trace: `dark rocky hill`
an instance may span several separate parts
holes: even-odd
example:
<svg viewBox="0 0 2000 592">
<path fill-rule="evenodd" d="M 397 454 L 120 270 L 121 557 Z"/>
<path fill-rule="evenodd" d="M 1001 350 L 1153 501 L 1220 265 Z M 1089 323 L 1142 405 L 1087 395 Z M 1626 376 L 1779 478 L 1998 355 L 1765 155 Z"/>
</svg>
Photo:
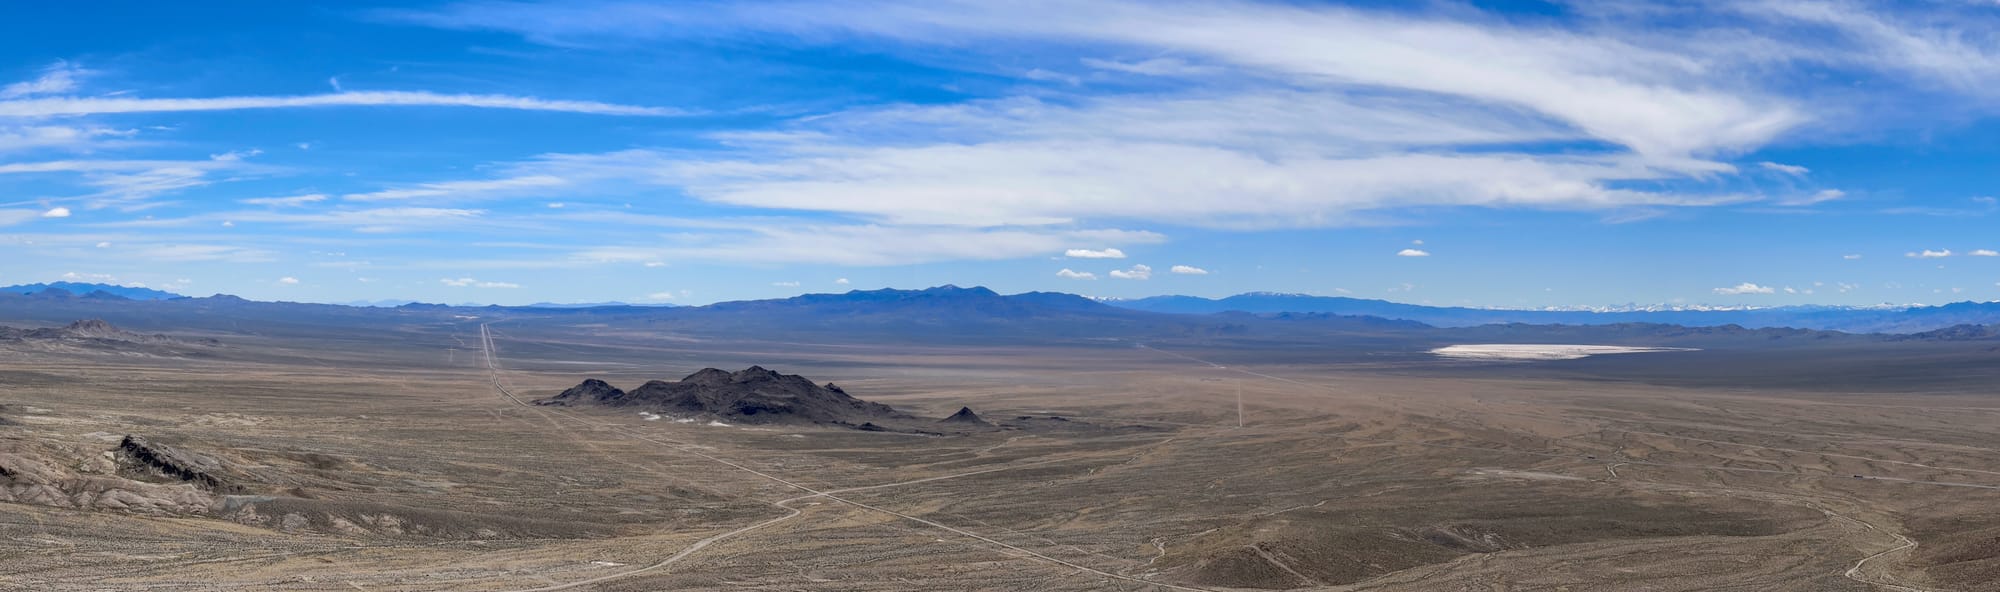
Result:
<svg viewBox="0 0 2000 592">
<path fill-rule="evenodd" d="M 993 427 L 993 424 L 982 418 L 968 407 L 962 407 L 959 411 L 939 422 L 962 427 Z"/>
<path fill-rule="evenodd" d="M 185 340 L 161 334 L 145 334 L 126 331 L 100 319 L 77 320 L 64 327 L 25 329 L 0 327 L 0 341 L 41 342 L 122 342 L 155 345 L 193 345 L 214 346 L 220 344 L 213 339 Z"/>
<path fill-rule="evenodd" d="M 59 298 L 76 297 L 90 297 L 110 299 L 147 300 L 166 300 L 186 298 L 180 294 L 140 287 L 92 283 L 64 282 L 50 282 L 0 287 L 0 293 L 8 293 L 29 295 L 49 292 L 46 296 Z"/>
<path fill-rule="evenodd" d="M 855 426 L 887 420 L 907 419 L 905 415 L 888 406 L 855 398 L 834 384 L 819 385 L 801 376 L 784 374 L 755 366 L 734 373 L 713 368 L 702 369 L 676 382 L 650 381 L 631 391 L 623 391 L 600 380 L 590 379 L 553 397 L 536 401 L 538 405 L 573 406 L 600 406 L 638 409 L 684 417 L 699 416 L 734 422 L 759 424 L 778 423 L 804 423 Z"/>
</svg>

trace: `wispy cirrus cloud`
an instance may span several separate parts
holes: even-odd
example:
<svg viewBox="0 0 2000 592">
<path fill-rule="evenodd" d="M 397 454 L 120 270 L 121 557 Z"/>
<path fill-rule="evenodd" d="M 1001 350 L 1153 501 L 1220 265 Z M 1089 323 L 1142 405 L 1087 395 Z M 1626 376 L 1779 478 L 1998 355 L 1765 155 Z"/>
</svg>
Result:
<svg viewBox="0 0 2000 592">
<path fill-rule="evenodd" d="M 1585 18 L 1569 27 L 1520 23 L 1475 11 L 1389 10 L 1271 2 L 1149 3 L 1126 0 L 1000 3 L 893 0 L 696 5 L 597 0 L 575 3 L 469 0 L 431 9 L 382 13 L 383 18 L 435 27 L 513 32 L 540 43 L 569 46 L 625 45 L 685 36 L 788 36 L 806 44 L 890 42 L 889 47 L 949 46 L 974 51 L 998 41 L 1085 53 L 1074 62 L 1103 73 L 1158 77 L 1169 90 L 923 107 L 890 107 L 817 117 L 794 133 L 762 133 L 759 156 L 666 167 L 656 181 L 723 204 L 793 209 L 816 203 L 883 220 L 935 223 L 945 215 L 920 207 L 929 196 L 950 194 L 979 217 L 1029 224 L 1121 217 L 1220 227 L 1351 224 L 1369 219 L 1367 212 L 1433 206 L 1594 210 L 1627 209 L 1656 218 L 1663 208 L 1707 206 L 1766 199 L 1755 190 L 1716 190 L 1711 180 L 1741 173 L 1728 159 L 1803 129 L 1837 127 L 1855 114 L 1846 88 L 1814 89 L 1825 70 L 1934 81 L 1965 104 L 1986 91 L 1967 83 L 2000 64 L 2000 42 L 1980 32 L 1981 14 L 1947 9 L 1914 16 L 1853 4 L 1775 0 L 1731 5 L 1642 4 L 1646 10 L 1574 9 Z M 1839 190 L 1808 190 L 1804 195 L 1775 198 L 1782 206 L 1812 205 L 1840 198 Z M 1175 171 L 1218 170 L 1231 187 L 1185 182 Z M 1742 164 L 1803 179 L 1806 166 L 1753 160 Z M 1140 207 L 1138 197 L 1178 188 L 1165 211 Z M 1187 194 L 1241 196 L 1242 215 Z M 1542 142 L 1584 144 L 1590 150 L 1537 151 Z M 1687 15 L 1668 27 L 1633 14 Z"/>
<path fill-rule="evenodd" d="M 371 91 L 289 96 L 249 96 L 198 98 L 56 97 L 0 100 L 0 117 L 42 117 L 110 114 L 214 111 L 257 109 L 398 106 L 413 107 L 422 106 L 500 109 L 625 116 L 681 116 L 689 113 L 675 108 L 625 105 L 586 101 L 544 99 L 524 96 L 437 93 L 421 91 Z"/>
<path fill-rule="evenodd" d="M 577 251 L 572 257 L 578 261 L 635 263 L 684 260 L 750 263 L 803 263 L 860 266 L 896 265 L 948 261 L 990 261 L 1042 255 L 1061 249 L 1063 244 L 1085 241 L 1102 244 L 1147 244 L 1161 242 L 1165 237 L 1153 232 L 1111 229 L 1054 229 L 1031 227 L 983 228 L 857 224 L 828 224 L 799 221 L 765 221 L 725 228 L 713 221 L 689 232 L 647 237 L 644 244 L 598 246 Z"/>
<path fill-rule="evenodd" d="M 1686 48 L 1652 47 L 1629 42 L 1624 35 L 1554 30 L 1473 19 L 1338 7 L 1246 2 L 1158 4 L 1124 0 L 1041 3 L 922 2 L 887 0 L 871 2 L 779 2 L 750 5 L 702 6 L 604 1 L 575 3 L 464 1 L 431 11 L 394 13 L 393 18 L 434 26 L 511 31 L 543 42 L 598 39 L 648 39 L 692 34 L 763 33 L 825 33 L 935 45 L 968 45 L 1003 39 L 1082 43 L 1171 52 L 1320 88 L 1373 87 L 1455 97 L 1531 110 L 1644 154 L 1670 156 L 1754 146 L 1809 118 L 1786 99 L 1722 81 L 1719 72 L 1736 66 Z"/>
<path fill-rule="evenodd" d="M 481 221 L 487 211 L 475 209 L 420 207 L 383 207 L 358 209 L 342 208 L 307 211 L 286 210 L 282 211 L 266 210 L 219 211 L 180 217 L 147 218 L 100 223 L 100 227 L 145 229 L 200 226 L 220 223 L 226 226 L 245 223 L 306 227 L 337 227 L 365 233 L 381 233 L 417 230 L 433 230 Z"/>
<path fill-rule="evenodd" d="M 99 126 L 53 125 L 29 125 L 13 126 L 0 121 L 0 152 L 14 152 L 38 149 L 76 149 L 88 147 L 106 147 L 106 142 L 116 142 L 105 138 L 131 138 L 136 131 Z"/>
<path fill-rule="evenodd" d="M 341 199 L 349 201 L 381 201 L 427 199 L 474 198 L 506 194 L 510 192 L 543 190 L 568 184 L 563 178 L 550 175 L 528 175 L 500 179 L 452 181 L 425 183 L 413 187 L 344 195 Z"/>
<path fill-rule="evenodd" d="M 0 87 L 0 101 L 32 96 L 67 93 L 78 89 L 81 79 L 93 73 L 67 61 L 59 60 L 44 68 L 39 76 L 33 79 L 12 83 Z"/>
<path fill-rule="evenodd" d="M 324 194 L 306 194 L 297 196 L 281 197 L 249 198 L 238 201 L 243 204 L 281 207 L 290 207 L 301 206 L 325 201 L 328 197 Z"/>
<path fill-rule="evenodd" d="M 210 159 L 196 160 L 168 160 L 78 159 L 0 163 L 0 175 L 74 175 L 88 192 L 70 197 L 94 207 L 129 207 L 158 195 L 211 184 L 217 172 L 233 170 L 249 170 L 256 167 L 239 159 Z"/>
<path fill-rule="evenodd" d="M 521 288 L 520 284 L 508 282 L 484 281 L 469 277 L 445 278 L 439 280 L 440 284 L 450 287 L 467 287 L 487 289 L 514 289 Z"/>
</svg>

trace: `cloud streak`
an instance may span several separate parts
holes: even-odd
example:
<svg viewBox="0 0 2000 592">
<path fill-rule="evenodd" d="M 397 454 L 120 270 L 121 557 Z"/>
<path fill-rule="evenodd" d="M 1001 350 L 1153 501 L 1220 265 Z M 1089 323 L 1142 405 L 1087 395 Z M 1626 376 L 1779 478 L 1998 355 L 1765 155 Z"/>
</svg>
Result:
<svg viewBox="0 0 2000 592">
<path fill-rule="evenodd" d="M 469 94 L 447 94 L 419 91 L 372 91 L 290 96 L 250 96 L 199 98 L 64 97 L 0 100 L 0 117 L 39 117 L 107 114 L 214 111 L 257 109 L 402 106 L 461 107 L 574 113 L 599 115 L 660 117 L 688 115 L 686 111 L 671 108 L 624 105 L 587 101 L 553 100 L 521 96 Z"/>
<path fill-rule="evenodd" d="M 1114 270 L 1110 271 L 1109 275 L 1114 278 L 1132 280 L 1145 280 L 1150 279 L 1153 269 L 1149 266 L 1141 264 L 1133 265 L 1130 269 Z"/>
<path fill-rule="evenodd" d="M 1732 287 L 1717 288 L 1713 289 L 1714 293 L 1720 295 L 1756 295 L 1773 294 L 1776 290 L 1772 287 L 1759 285 L 1754 283 L 1746 282 Z"/>
<path fill-rule="evenodd" d="M 1113 248 L 1105 249 L 1069 249 L 1065 251 L 1065 256 L 1071 258 L 1094 259 L 1122 259 L 1126 257 L 1125 253 L 1119 249 Z"/>
</svg>

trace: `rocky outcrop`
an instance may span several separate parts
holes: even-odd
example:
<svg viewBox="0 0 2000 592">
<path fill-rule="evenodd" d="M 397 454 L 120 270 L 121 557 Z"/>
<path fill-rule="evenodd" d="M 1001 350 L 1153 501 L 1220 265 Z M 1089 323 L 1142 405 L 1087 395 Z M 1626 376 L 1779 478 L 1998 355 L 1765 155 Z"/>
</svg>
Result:
<svg viewBox="0 0 2000 592">
<path fill-rule="evenodd" d="M 983 419 L 968 407 L 961 407 L 960 410 L 951 416 L 939 421 L 941 423 L 954 425 L 964 427 L 995 427 L 991 423 Z"/>
<path fill-rule="evenodd" d="M 124 330 L 100 319 L 77 320 L 64 327 L 25 329 L 0 327 L 0 340 L 31 343 L 45 343 L 100 344 L 114 346 L 121 344 L 137 344 L 171 346 L 197 346 L 212 347 L 221 345 L 219 341 L 212 339 L 186 340 L 162 334 L 145 334 Z"/>
<path fill-rule="evenodd" d="M 888 406 L 857 399 L 835 384 L 818 385 L 801 376 L 782 374 L 756 365 L 736 373 L 708 367 L 675 382 L 651 381 L 631 391 L 622 391 L 600 380 L 588 380 L 553 397 L 536 401 L 537 405 L 580 406 L 588 405 L 631 408 L 677 416 L 705 416 L 737 423 L 802 423 L 855 425 L 907 417 Z"/>
<path fill-rule="evenodd" d="M 598 379 L 587 379 L 578 385 L 564 391 L 554 397 L 533 401 L 537 405 L 616 404 L 627 396 L 626 392 Z"/>
<path fill-rule="evenodd" d="M 216 476 L 222 466 L 219 462 L 206 456 L 181 451 L 165 444 L 150 441 L 138 435 L 126 435 L 116 450 L 130 459 L 138 470 L 214 489 L 222 488 L 224 482 Z"/>
</svg>

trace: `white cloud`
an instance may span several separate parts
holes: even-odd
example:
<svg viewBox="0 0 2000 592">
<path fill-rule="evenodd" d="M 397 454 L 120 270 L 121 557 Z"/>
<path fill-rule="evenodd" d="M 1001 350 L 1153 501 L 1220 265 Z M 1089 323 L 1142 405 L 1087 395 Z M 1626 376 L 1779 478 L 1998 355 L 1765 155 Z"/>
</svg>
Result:
<svg viewBox="0 0 2000 592">
<path fill-rule="evenodd" d="M 307 213 L 279 211 L 250 210 L 235 212 L 226 212 L 176 220 L 132 221 L 110 224 L 114 226 L 164 226 L 195 221 L 214 221 L 224 215 L 232 219 L 223 221 L 224 226 L 234 226 L 233 221 L 347 227 L 359 232 L 376 233 L 432 229 L 479 219 L 484 214 L 483 210 L 417 207 L 392 207 L 388 208 L 326 210 Z"/>
<path fill-rule="evenodd" d="M 772 285 L 776 287 L 781 287 L 790 288 L 799 287 L 801 284 L 797 281 L 781 281 L 779 282 L 773 282 Z"/>
<path fill-rule="evenodd" d="M 282 207 L 299 206 L 324 201 L 329 197 L 323 194 L 308 194 L 299 196 L 281 197 L 254 198 L 239 200 L 243 204 Z"/>
<path fill-rule="evenodd" d="M 1747 201 L 1740 195 L 1682 195 L 1613 187 L 1615 182 L 1663 179 L 1678 174 L 1624 157 L 1430 153 L 1367 147 L 1344 137 L 1291 140 L 1280 136 L 1296 132 L 1246 114 L 1237 122 L 1215 121 L 1202 124 L 1251 128 L 1203 132 L 1211 137 L 1150 138 L 1163 132 L 1153 128 L 1118 133 L 1106 128 L 1125 124 L 1099 120 L 1127 115 L 1097 111 L 1072 115 L 1053 114 L 1021 122 L 984 121 L 973 125 L 995 127 L 929 144 L 881 146 L 816 135 L 787 137 L 731 159 L 685 161 L 661 153 L 561 156 L 561 165 L 592 168 L 590 161 L 616 161 L 626 179 L 679 187 L 699 199 L 738 206 L 843 213 L 899 224 L 1052 225 L 1102 218 L 1135 219 L 1214 228 L 1301 227 L 1356 224 L 1372 211 L 1425 206 L 1462 206 L 1597 210 L 1644 206 L 1696 206 Z M 944 114 L 898 113 L 888 127 L 899 128 Z M 1148 116 L 1173 121 L 1177 114 L 1135 105 Z M 1068 138 L 1086 130 L 1103 130 L 1104 136 Z M 975 117 L 1004 119 L 1016 116 L 995 111 Z M 894 134 L 893 129 L 870 129 L 859 134 Z M 1710 163 L 1687 165 L 1714 171 L 1723 166 Z M 1058 127 L 1061 121 L 1081 118 L 1081 125 Z M 1271 114 L 1280 121 L 1299 117 L 1295 114 Z M 1281 156 L 1263 153 L 1285 146 Z M 1216 112 L 1197 116 L 1221 120 Z"/>
<path fill-rule="evenodd" d="M 483 281 L 468 277 L 446 278 L 439 280 L 442 284 L 452 287 L 469 287 L 489 289 L 510 289 L 521 288 L 519 284 L 507 282 Z"/>
<path fill-rule="evenodd" d="M 643 216 L 623 216 L 615 219 L 626 224 L 656 223 L 682 229 L 666 242 L 654 240 L 639 244 L 599 246 L 580 250 L 572 256 L 583 262 L 624 262 L 698 260 L 761 263 L 825 264 L 857 266 L 897 265 L 929 262 L 1001 260 L 1042 255 L 1063 249 L 1063 245 L 1086 241 L 1101 244 L 1150 244 L 1165 240 L 1157 233 L 1112 229 L 984 228 L 834 224 L 766 219 L 735 221 L 723 219 L 684 220 L 676 219 L 653 220 Z M 602 215 L 570 216 L 566 220 L 613 220 Z"/>
<path fill-rule="evenodd" d="M 109 248 L 112 246 L 112 243 L 105 241 L 101 241 L 96 243 L 95 247 L 100 249 Z"/>
<path fill-rule="evenodd" d="M 417 91 L 379 91 L 375 92 L 345 92 L 318 95 L 151 99 L 118 97 L 59 97 L 0 100 L 0 116 L 37 117 L 132 113 L 212 111 L 254 109 L 358 106 L 435 106 L 545 111 L 628 116 L 666 116 L 685 115 L 683 111 L 669 108 L 621 105 L 587 101 L 549 100 L 532 97 L 497 95 L 450 94 Z"/>
<path fill-rule="evenodd" d="M 1863 258 L 1863 256 L 1859 254 L 1848 254 L 1842 256 L 1843 259 L 1848 260 L 1858 260 Z"/>
<path fill-rule="evenodd" d="M 1939 250 L 1934 250 L 1926 249 L 1918 252 L 1912 252 L 1906 253 L 1906 257 L 1915 258 L 1943 258 L 1951 256 L 1953 253 L 1949 249 Z"/>
<path fill-rule="evenodd" d="M 1206 275 L 1210 272 L 1202 268 L 1185 265 L 1175 265 L 1170 268 L 1170 272 L 1175 274 L 1192 275 Z"/>
<path fill-rule="evenodd" d="M 276 259 L 276 253 L 263 249 L 230 245 L 173 243 L 139 246 L 122 255 L 148 261 L 179 262 L 216 261 L 239 263 L 269 262 Z"/>
<path fill-rule="evenodd" d="M 238 151 L 233 151 L 217 154 L 211 154 L 209 158 L 214 161 L 229 162 L 235 162 L 243 160 L 263 154 L 262 149 L 253 149 Z"/>
<path fill-rule="evenodd" d="M 1970 256 L 1987 257 L 2000 257 L 2000 251 L 1990 250 L 1992 249 L 1976 249 L 1966 254 Z"/>
<path fill-rule="evenodd" d="M 45 148 L 57 148 L 77 150 L 107 147 L 107 142 L 101 138 L 125 138 L 135 135 L 134 131 L 92 126 L 46 125 L 0 125 L 0 152 Z"/>
<path fill-rule="evenodd" d="M 1068 279 L 1089 280 L 1094 280 L 1098 278 L 1094 273 L 1088 272 L 1078 272 L 1067 268 L 1063 268 L 1055 274 L 1059 277 Z"/>
<path fill-rule="evenodd" d="M 850 285 L 851 283 L 848 278 L 837 278 L 834 283 L 838 285 Z"/>
<path fill-rule="evenodd" d="M 1777 204 L 1783 206 L 1806 206 L 1840 199 L 1846 196 L 1845 192 L 1837 189 L 1824 189 L 1808 195 L 1791 197 L 1778 200 Z"/>
<path fill-rule="evenodd" d="M 1122 250 L 1115 248 L 1108 248 L 1099 250 L 1085 249 L 1068 249 L 1065 253 L 1066 257 L 1074 258 L 1095 259 L 1122 259 L 1127 256 Z"/>
<path fill-rule="evenodd" d="M 1131 62 L 1091 58 L 1083 58 L 1079 61 L 1086 66 L 1097 69 L 1151 76 L 1189 76 L 1213 74 L 1223 71 L 1219 68 L 1194 64 L 1181 59 L 1168 57 L 1161 57 Z"/>
<path fill-rule="evenodd" d="M 1775 288 L 1763 286 L 1748 282 L 1745 282 L 1733 287 L 1719 288 L 1712 289 L 1714 293 L 1724 295 L 1771 294 L 1775 292 Z"/>
<path fill-rule="evenodd" d="M 1768 161 L 1757 163 L 1762 168 L 1794 176 L 1803 176 L 1811 172 L 1807 167 L 1795 165 L 1785 164 Z"/>
<path fill-rule="evenodd" d="M 647 300 L 661 301 L 671 300 L 676 297 L 674 293 L 670 292 L 657 292 L 646 295 Z"/>
<path fill-rule="evenodd" d="M 194 160 L 68 160 L 0 163 L 0 174 L 36 174 L 69 173 L 82 175 L 84 185 L 95 188 L 98 192 L 76 197 L 89 200 L 92 207 L 128 205 L 151 196 L 210 183 L 206 176 L 211 172 L 241 168 L 244 163 L 207 159 Z"/>
<path fill-rule="evenodd" d="M 1419 239 L 1417 239 L 1412 241 L 1413 246 L 1414 245 L 1420 246 L 1424 244 L 1425 244 L 1423 240 Z"/>
<path fill-rule="evenodd" d="M 1076 85 L 1081 83 L 1081 79 L 1077 76 L 1036 68 L 1023 72 L 1020 77 L 1032 80 L 1055 82 L 1060 82 L 1071 85 Z"/>
<path fill-rule="evenodd" d="M 18 209 L 0 209 L 0 227 L 15 225 L 37 219 L 41 217 L 42 211 L 38 210 Z"/>
<path fill-rule="evenodd" d="M 67 272 L 61 276 L 62 280 L 99 283 L 110 283 L 116 280 L 115 276 L 111 274 Z"/>
<path fill-rule="evenodd" d="M 11 99 L 39 95 L 57 94 L 72 92 L 78 88 L 80 79 L 92 73 L 65 61 L 58 61 L 42 69 L 42 75 L 32 80 L 13 83 L 0 88 L 0 100 Z"/>
<path fill-rule="evenodd" d="M 455 181 L 422 184 L 415 187 L 344 195 L 342 199 L 352 201 L 406 200 L 424 198 L 454 198 L 477 197 L 495 194 L 505 194 L 524 190 L 531 191 L 566 185 L 567 181 L 561 178 L 549 175 L 530 175 L 526 176 L 487 180 Z"/>
<path fill-rule="evenodd" d="M 73 214 L 70 209 L 66 207 L 54 207 L 42 213 L 40 217 L 47 218 L 65 218 L 69 217 Z"/>
<path fill-rule="evenodd" d="M 1113 270 L 1108 273 L 1111 277 L 1120 279 L 1143 280 L 1150 279 L 1153 269 L 1146 265 L 1140 264 L 1136 264 L 1127 270 Z"/>
<path fill-rule="evenodd" d="M 277 283 L 285 285 L 295 285 L 300 283 L 300 280 L 294 277 L 287 276 L 287 277 L 278 278 Z"/>
<path fill-rule="evenodd" d="M 1426 251 L 1417 249 L 1406 248 L 1397 252 L 1396 255 L 1400 257 L 1426 257 L 1430 256 L 1430 253 Z"/>
<path fill-rule="evenodd" d="M 1744 196 L 1680 193 L 1733 185 L 1708 182 L 1750 168 L 1793 176 L 1811 173 L 1794 163 L 1716 161 L 1749 153 L 1784 135 L 1809 135 L 1930 109 L 1878 109 L 1878 102 L 1917 101 L 1942 112 L 1989 107 L 2000 72 L 2000 50 L 1981 2 L 1925 3 L 1917 9 L 1854 2 L 1614 3 L 1560 19 L 1522 19 L 1469 7 L 1364 9 L 1323 3 L 1082 0 L 1075 2 L 793 1 L 687 6 L 596 0 L 557 3 L 467 0 L 423 11 L 394 11 L 385 17 L 445 28 L 514 32 L 533 42 L 563 46 L 643 45 L 676 36 L 765 38 L 775 34 L 807 43 L 866 43 L 892 51 L 1003 54 L 1002 71 L 1028 67 L 1020 56 L 1084 49 L 1082 64 L 1100 72 L 1159 76 L 1144 93 L 870 110 L 819 116 L 762 137 L 776 149 L 660 167 L 662 184 L 685 186 L 698 198 L 733 204 L 843 212 L 889 223 L 1059 224 L 1102 217 L 1219 226 L 1353 224 L 1376 220 L 1364 214 L 1404 205 L 1648 211 L 1731 202 Z M 1552 154 L 1516 152 L 1538 140 L 1573 141 L 1607 149 Z M 1221 74 L 1221 85 L 1190 76 L 1193 68 Z M 1188 171 L 1221 171 L 1205 182 Z M 1815 194 L 1790 201 L 1823 201 L 1833 194 Z"/>
<path fill-rule="evenodd" d="M 718 32 L 861 35 L 921 44 L 973 47 L 1023 39 L 1062 44 L 1115 45 L 1142 52 L 1184 56 L 1297 85 L 1324 88 L 1389 89 L 1520 109 L 1641 153 L 1666 157 L 1754 147 L 1808 119 L 1794 104 L 1742 86 L 1765 56 L 1715 51 L 1706 39 L 1661 38 L 1618 31 L 1567 32 L 1464 13 L 1469 18 L 1284 3 L 1154 3 L 1132 0 L 1055 3 L 977 3 L 886 0 L 861 9 L 850 5 L 795 2 L 687 10 L 619 4 L 615 11 L 591 4 L 459 3 L 431 13 L 399 13 L 397 18 L 443 27 L 515 31 L 537 41 L 560 44 L 592 39 L 629 39 Z"/>
</svg>

